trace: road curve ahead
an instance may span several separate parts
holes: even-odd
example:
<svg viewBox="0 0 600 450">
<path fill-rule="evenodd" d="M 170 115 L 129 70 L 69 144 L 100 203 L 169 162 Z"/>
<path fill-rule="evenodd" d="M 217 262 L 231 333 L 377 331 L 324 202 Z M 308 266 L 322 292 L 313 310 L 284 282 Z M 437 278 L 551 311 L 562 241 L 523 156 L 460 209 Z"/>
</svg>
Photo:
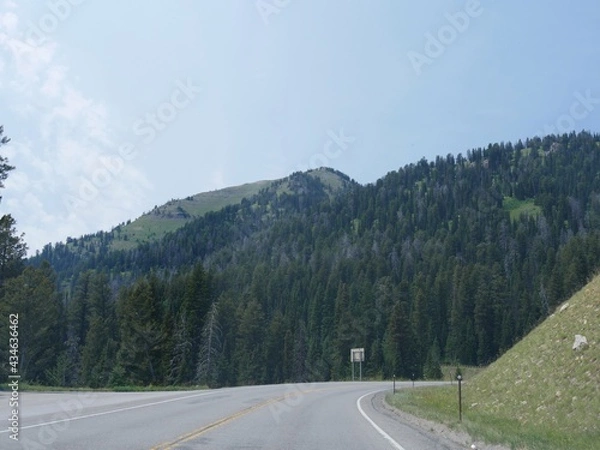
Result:
<svg viewBox="0 0 600 450">
<path fill-rule="evenodd" d="M 438 449 L 455 450 L 459 448 L 403 424 L 380 406 L 383 392 L 391 388 L 390 383 L 353 382 L 294 384 L 245 387 L 201 391 L 128 393 L 87 392 L 61 393 L 20 393 L 18 442 L 10 438 L 11 430 L 0 429 L 0 449 L 55 449 L 65 450 L 120 449 L 214 449 L 333 450 L 372 449 L 419 450 Z M 0 393 L 0 403 L 7 419 L 11 417 L 8 393 Z"/>
</svg>

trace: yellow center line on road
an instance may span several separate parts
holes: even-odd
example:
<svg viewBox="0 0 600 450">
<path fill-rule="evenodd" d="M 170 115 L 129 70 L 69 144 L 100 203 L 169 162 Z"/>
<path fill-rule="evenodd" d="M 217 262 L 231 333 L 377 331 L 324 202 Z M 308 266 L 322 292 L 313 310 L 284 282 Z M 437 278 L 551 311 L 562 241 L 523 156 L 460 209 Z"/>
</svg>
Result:
<svg viewBox="0 0 600 450">
<path fill-rule="evenodd" d="M 297 396 L 300 394 L 306 394 L 333 389 L 331 388 L 322 388 L 318 389 L 296 391 L 271 399 L 249 407 L 204 426 L 190 433 L 183 435 L 168 443 L 160 444 L 157 446 L 151 448 L 151 450 L 173 450 L 175 445 L 179 445 L 199 437 L 203 434 L 220 426 L 226 424 L 257 410 L 275 403 L 286 400 L 288 398 Z"/>
</svg>

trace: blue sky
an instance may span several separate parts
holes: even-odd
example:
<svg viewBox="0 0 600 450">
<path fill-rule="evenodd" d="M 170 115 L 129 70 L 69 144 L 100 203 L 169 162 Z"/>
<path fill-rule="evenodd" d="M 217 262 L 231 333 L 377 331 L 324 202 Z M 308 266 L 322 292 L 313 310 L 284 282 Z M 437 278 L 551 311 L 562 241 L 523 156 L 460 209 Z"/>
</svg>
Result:
<svg viewBox="0 0 600 450">
<path fill-rule="evenodd" d="M 514 141 L 554 131 L 600 130 L 600 4 L 595 0 L 577 2 L 494 0 L 443 1 L 363 0 L 183 0 L 167 1 L 64 0 L 32 1 L 0 0 L 0 121 L 12 142 L 0 150 L 17 168 L 6 182 L 0 213 L 12 213 L 32 252 L 49 243 L 112 227 L 173 198 L 263 179 L 277 179 L 295 171 L 324 165 L 336 168 L 362 183 L 373 182 L 393 170 L 420 159 L 458 153 L 493 142 Z"/>
</svg>

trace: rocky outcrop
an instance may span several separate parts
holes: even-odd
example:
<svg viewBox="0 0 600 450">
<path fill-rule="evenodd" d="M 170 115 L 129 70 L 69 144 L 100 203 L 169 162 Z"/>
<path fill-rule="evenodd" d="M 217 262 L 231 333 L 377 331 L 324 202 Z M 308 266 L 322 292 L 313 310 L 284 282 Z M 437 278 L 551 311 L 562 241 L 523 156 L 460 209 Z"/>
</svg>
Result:
<svg viewBox="0 0 600 450">
<path fill-rule="evenodd" d="M 586 337 L 582 335 L 577 334 L 576 336 L 575 334 L 575 340 L 572 349 L 576 351 L 581 351 L 588 347 L 588 342 Z"/>
</svg>

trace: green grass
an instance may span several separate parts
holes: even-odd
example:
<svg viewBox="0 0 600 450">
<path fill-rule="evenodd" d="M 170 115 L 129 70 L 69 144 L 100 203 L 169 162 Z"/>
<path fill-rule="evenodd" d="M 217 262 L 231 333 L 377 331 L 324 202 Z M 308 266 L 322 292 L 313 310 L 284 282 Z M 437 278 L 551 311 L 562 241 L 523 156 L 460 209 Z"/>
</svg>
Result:
<svg viewBox="0 0 600 450">
<path fill-rule="evenodd" d="M 329 187 L 331 193 L 335 192 L 341 189 L 345 186 L 344 180 L 337 174 L 323 168 L 319 168 L 310 171 L 309 174 L 314 177 L 319 179 L 324 185 Z"/>
<path fill-rule="evenodd" d="M 462 423 L 458 419 L 458 406 L 457 383 L 453 385 L 433 388 L 419 388 L 398 390 L 396 394 L 388 394 L 385 401 L 401 410 L 434 422 L 442 423 L 454 430 L 466 432 L 475 439 L 484 441 L 490 444 L 502 444 L 514 449 L 545 450 L 591 450 L 599 441 L 600 437 L 599 433 L 578 433 L 555 428 L 551 426 L 528 424 L 507 415 L 488 414 L 479 410 L 476 406 L 472 407 L 474 396 L 469 391 L 468 384 L 463 384 L 463 406 Z"/>
<path fill-rule="evenodd" d="M 492 443 L 502 443 L 515 449 L 548 450 L 588 450 L 600 447 L 600 276 L 596 278 L 574 296 L 544 322 L 493 364 L 471 379 L 467 375 L 463 384 L 463 422 L 458 422 L 457 385 L 431 388 L 401 390 L 394 396 L 388 396 L 388 402 L 407 412 L 466 431 L 474 437 Z M 572 349 L 575 333 L 587 336 L 589 348 L 577 353 Z"/>
<path fill-rule="evenodd" d="M 176 230 L 195 218 L 200 217 L 209 212 L 220 210 L 227 206 L 240 203 L 244 198 L 250 199 L 264 189 L 275 185 L 278 195 L 285 192 L 291 193 L 287 182 L 276 183 L 280 180 L 272 181 L 265 180 L 198 194 L 181 199 L 171 200 L 165 204 L 154 209 L 128 224 L 118 227 L 113 231 L 115 238 L 111 244 L 111 250 L 131 249 L 141 243 L 159 240 L 168 233 Z M 331 193 L 335 192 L 344 186 L 344 180 L 337 174 L 325 169 L 315 169 L 307 173 L 318 179 L 329 188 Z"/>
<path fill-rule="evenodd" d="M 172 200 L 161 206 L 154 209 L 128 224 L 118 227 L 120 231 L 114 231 L 116 239 L 111 242 L 111 250 L 131 249 L 141 243 L 159 240 L 168 233 L 176 230 L 195 218 L 200 217 L 209 212 L 219 210 L 229 205 L 240 203 L 243 198 L 250 198 L 258 193 L 262 189 L 270 185 L 272 181 L 260 181 L 198 194 L 181 199 Z"/>
<path fill-rule="evenodd" d="M 250 199 L 264 189 L 277 184 L 277 193 L 290 192 L 288 183 L 277 183 L 273 181 L 264 180 L 260 181 L 198 194 L 181 199 L 171 200 L 165 204 L 154 209 L 128 224 L 120 226 L 114 231 L 115 237 L 111 244 L 111 250 L 131 249 L 141 243 L 159 240 L 168 233 L 176 230 L 195 218 L 200 217 L 211 211 L 218 211 L 227 206 L 240 203 L 244 198 Z M 316 169 L 307 173 L 320 180 L 334 192 L 343 187 L 345 183 L 339 175 L 324 169 Z"/>
<path fill-rule="evenodd" d="M 468 366 L 459 366 L 460 368 L 461 374 L 464 380 L 469 380 L 479 373 L 485 369 L 484 367 Z M 456 373 L 457 365 L 442 365 L 442 370 L 443 376 L 442 380 L 445 380 L 454 382 Z"/>
<path fill-rule="evenodd" d="M 511 221 L 515 221 L 522 215 L 526 215 L 536 217 L 541 214 L 541 208 L 534 204 L 534 199 L 520 200 L 513 197 L 505 196 L 503 200 L 503 208 L 509 212 Z"/>
<path fill-rule="evenodd" d="M 245 198 L 250 200 L 263 189 L 274 189 L 277 194 L 292 193 L 289 184 L 289 177 L 274 181 L 264 180 L 193 195 L 182 199 L 173 199 L 162 205 L 156 207 L 131 222 L 117 226 L 110 232 L 114 237 L 110 244 L 110 250 L 127 250 L 135 248 L 140 244 L 152 242 L 162 239 L 167 233 L 175 231 L 189 222 L 210 212 L 218 211 L 227 206 L 238 204 Z M 347 181 L 340 174 L 321 168 L 305 172 L 309 175 L 320 180 L 325 186 L 331 196 L 346 185 Z M 74 249 L 76 241 L 83 251 L 83 244 L 87 247 L 92 243 L 97 253 L 102 244 L 97 236 L 88 236 L 85 241 L 81 239 L 67 240 L 67 245 Z"/>
</svg>

